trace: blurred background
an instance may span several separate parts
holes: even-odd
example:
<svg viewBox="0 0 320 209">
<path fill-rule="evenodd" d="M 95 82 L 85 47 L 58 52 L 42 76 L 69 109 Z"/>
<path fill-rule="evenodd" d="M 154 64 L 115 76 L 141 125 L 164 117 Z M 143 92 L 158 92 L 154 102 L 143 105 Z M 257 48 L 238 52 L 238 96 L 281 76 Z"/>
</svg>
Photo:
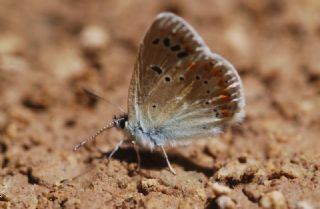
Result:
<svg viewBox="0 0 320 209">
<path fill-rule="evenodd" d="M 225 1 L 205 0 L 198 1 L 184 0 L 170 1 L 62 0 L 52 1 L 30 0 L 26 1 L 10 0 L 0 0 L 0 206 L 18 208 L 48 208 L 52 207 L 76 208 L 100 208 L 104 207 L 135 208 L 187 208 L 216 206 L 215 198 L 208 193 L 208 182 L 219 181 L 233 188 L 230 197 L 240 208 L 259 208 L 264 206 L 259 200 L 270 191 L 280 191 L 286 207 L 295 208 L 304 204 L 320 207 L 317 200 L 320 196 L 319 180 L 320 118 L 320 0 L 229 0 Z M 142 174 L 135 173 L 136 159 L 132 149 L 122 150 L 108 166 L 103 153 L 110 151 L 124 135 L 115 130 L 111 130 L 77 153 L 72 152 L 73 146 L 83 138 L 89 135 L 120 113 L 116 108 L 84 92 L 83 88 L 91 89 L 108 100 L 126 109 L 128 88 L 139 45 L 148 27 L 156 15 L 163 11 L 171 11 L 183 17 L 197 30 L 211 50 L 223 56 L 233 63 L 243 80 L 246 99 L 246 120 L 241 126 L 232 128 L 225 134 L 208 141 L 199 141 L 188 147 L 169 150 L 169 157 L 179 172 L 174 183 L 168 183 L 168 173 L 160 155 L 143 154 Z M 145 179 L 156 179 L 154 190 L 150 191 L 142 186 Z M 188 184 L 182 179 L 191 179 Z"/>
</svg>

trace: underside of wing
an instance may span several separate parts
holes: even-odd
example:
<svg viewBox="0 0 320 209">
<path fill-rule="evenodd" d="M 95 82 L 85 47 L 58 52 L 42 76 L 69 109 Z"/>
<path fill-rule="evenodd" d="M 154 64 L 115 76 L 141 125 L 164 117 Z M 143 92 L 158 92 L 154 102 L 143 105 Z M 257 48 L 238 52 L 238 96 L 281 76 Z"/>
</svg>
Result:
<svg viewBox="0 0 320 209">
<path fill-rule="evenodd" d="M 155 20 L 148 31 L 140 48 L 139 55 L 130 87 L 129 94 L 129 120 L 133 126 L 138 126 L 146 133 L 151 133 L 156 143 L 165 144 L 184 139 L 197 138 L 204 137 L 217 134 L 221 128 L 230 122 L 239 122 L 243 116 L 244 99 L 240 77 L 232 65 L 226 60 L 220 56 L 211 52 L 200 37 L 189 24 L 180 18 L 170 13 L 162 13 Z"/>
</svg>

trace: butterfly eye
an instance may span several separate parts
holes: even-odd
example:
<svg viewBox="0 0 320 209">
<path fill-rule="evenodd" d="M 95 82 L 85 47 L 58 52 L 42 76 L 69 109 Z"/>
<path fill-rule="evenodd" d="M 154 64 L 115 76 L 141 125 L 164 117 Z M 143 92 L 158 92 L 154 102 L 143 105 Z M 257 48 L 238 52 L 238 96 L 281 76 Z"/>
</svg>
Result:
<svg viewBox="0 0 320 209">
<path fill-rule="evenodd" d="M 196 80 L 200 80 L 200 76 L 198 74 L 196 77 Z"/>
<path fill-rule="evenodd" d="M 152 106 L 152 108 L 156 108 L 157 107 L 154 103 Z"/>
<path fill-rule="evenodd" d="M 179 79 L 181 81 L 183 81 L 184 80 L 184 76 L 180 76 Z"/>
<path fill-rule="evenodd" d="M 205 84 L 208 84 L 208 81 L 206 80 L 202 82 Z"/>
<path fill-rule="evenodd" d="M 207 90 L 206 93 L 209 94 L 211 93 L 210 90 Z"/>
</svg>

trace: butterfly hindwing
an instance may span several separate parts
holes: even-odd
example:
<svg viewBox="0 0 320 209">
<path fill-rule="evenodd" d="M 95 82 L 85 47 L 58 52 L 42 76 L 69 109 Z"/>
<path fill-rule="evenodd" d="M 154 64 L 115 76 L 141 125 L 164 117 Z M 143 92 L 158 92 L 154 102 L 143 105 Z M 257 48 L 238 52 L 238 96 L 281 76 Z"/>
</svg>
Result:
<svg viewBox="0 0 320 209">
<path fill-rule="evenodd" d="M 242 119 L 244 102 L 243 98 L 242 85 L 238 75 L 230 63 L 218 55 L 210 53 L 205 55 L 186 64 L 184 74 L 185 79 L 181 83 L 178 92 L 172 91 L 173 98 L 167 100 L 167 104 L 162 112 L 169 110 L 170 113 L 166 115 L 167 117 L 160 123 L 164 124 L 163 132 L 170 132 L 172 138 L 176 140 L 183 139 L 197 138 L 215 135 L 229 122 L 238 122 Z M 177 83 L 180 75 L 173 75 L 174 79 Z M 160 87 L 162 90 L 164 87 Z"/>
</svg>

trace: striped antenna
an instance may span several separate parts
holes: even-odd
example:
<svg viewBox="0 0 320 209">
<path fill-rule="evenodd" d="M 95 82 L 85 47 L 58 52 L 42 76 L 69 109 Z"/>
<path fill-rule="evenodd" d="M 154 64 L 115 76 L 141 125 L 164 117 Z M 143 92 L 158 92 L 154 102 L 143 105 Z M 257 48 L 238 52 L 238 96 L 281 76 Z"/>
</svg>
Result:
<svg viewBox="0 0 320 209">
<path fill-rule="evenodd" d="M 75 146 L 73 149 L 73 151 L 77 151 L 79 149 L 88 142 L 95 140 L 97 136 L 104 132 L 106 130 L 110 128 L 115 127 L 116 123 L 117 122 L 113 121 L 112 122 L 108 124 L 99 130 L 94 134 L 89 137 L 76 145 Z"/>
</svg>

